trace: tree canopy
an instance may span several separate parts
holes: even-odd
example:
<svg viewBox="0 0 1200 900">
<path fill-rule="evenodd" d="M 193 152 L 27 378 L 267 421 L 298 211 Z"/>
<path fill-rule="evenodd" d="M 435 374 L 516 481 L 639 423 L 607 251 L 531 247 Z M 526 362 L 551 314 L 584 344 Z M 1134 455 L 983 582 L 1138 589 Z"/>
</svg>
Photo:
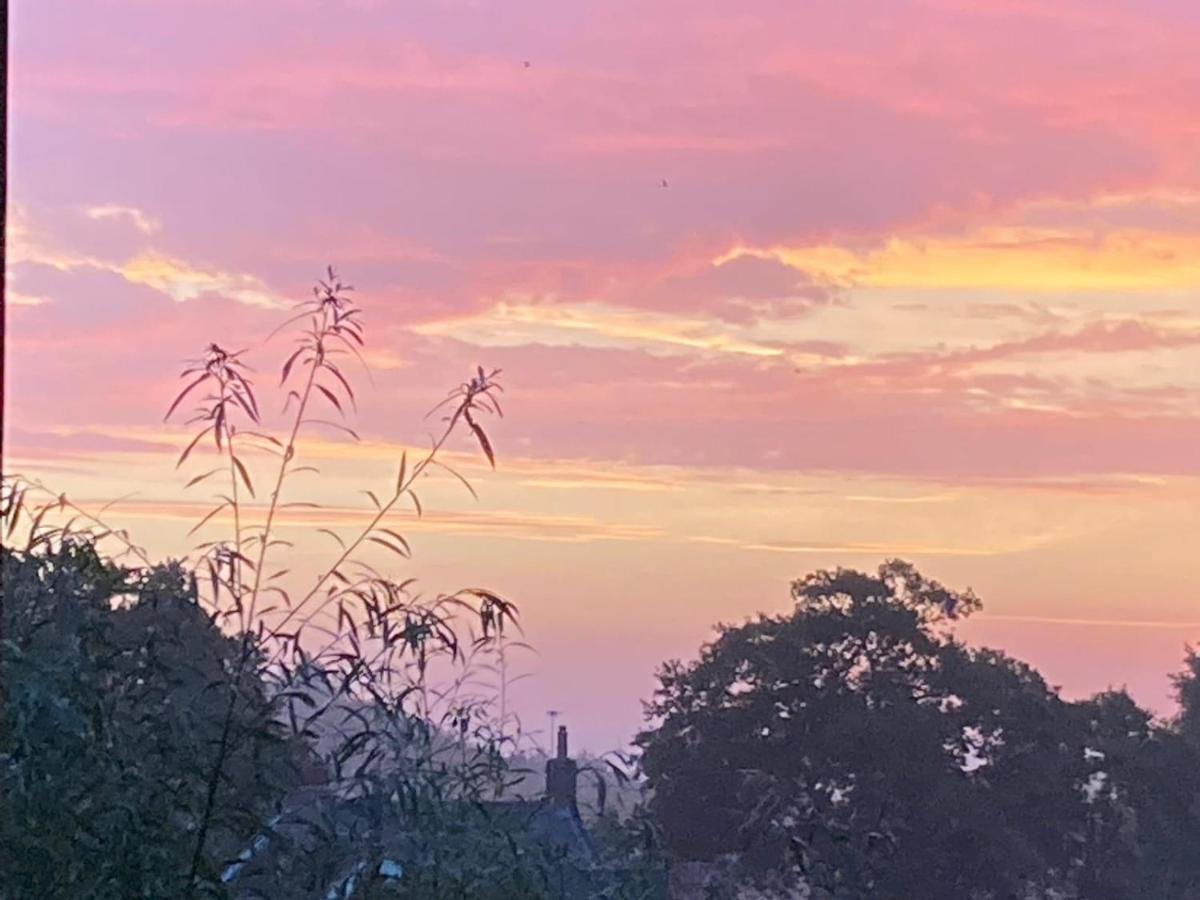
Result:
<svg viewBox="0 0 1200 900">
<path fill-rule="evenodd" d="M 223 726 L 227 703 L 226 673 L 239 651 L 239 639 L 223 634 L 196 603 L 195 585 L 177 564 L 136 572 L 106 561 L 88 540 L 65 540 L 29 553 L 3 549 L 4 618 L 3 673 L 9 688 L 2 747 L 4 804 L 0 805 L 0 827 L 5 859 L 0 871 L 0 895 L 15 897 L 159 897 L 180 895 L 194 846 L 196 823 L 207 798 L 206 774 Z M 218 786 L 222 815 L 202 865 L 211 878 L 262 823 L 268 804 L 293 777 L 297 755 L 272 719 L 261 682 L 247 678 L 240 687 L 231 727 L 238 731 L 235 754 Z"/>
<path fill-rule="evenodd" d="M 1200 839 L 1196 748 L 1185 737 L 1196 713 L 1196 661 L 1178 682 L 1185 709 L 1178 728 L 1157 724 L 1123 692 L 1110 692 L 1083 703 L 1067 703 L 1034 669 L 995 650 L 970 648 L 953 637 L 952 622 L 981 608 L 977 596 L 943 587 L 906 563 L 892 561 L 872 575 L 850 570 L 820 571 L 794 583 L 792 612 L 724 627 L 693 663 L 669 662 L 660 672 L 658 689 L 647 710 L 651 726 L 638 737 L 652 793 L 651 805 L 673 854 L 684 859 L 709 860 L 736 855 L 748 877 L 785 877 L 825 897 L 928 898 L 1059 896 L 1091 897 L 1200 897 L 1200 874 L 1190 850 Z"/>
</svg>

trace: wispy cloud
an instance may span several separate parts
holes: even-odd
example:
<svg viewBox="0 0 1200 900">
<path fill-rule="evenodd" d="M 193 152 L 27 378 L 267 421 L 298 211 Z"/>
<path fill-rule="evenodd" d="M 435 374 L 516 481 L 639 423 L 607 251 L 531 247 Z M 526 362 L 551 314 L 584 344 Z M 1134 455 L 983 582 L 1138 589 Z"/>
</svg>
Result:
<svg viewBox="0 0 1200 900">
<path fill-rule="evenodd" d="M 593 347 L 647 347 L 664 352 L 699 351 L 709 353 L 769 357 L 781 356 L 784 350 L 737 335 L 736 328 L 700 318 L 643 312 L 591 303 L 553 303 L 539 304 L 500 302 L 489 310 L 473 315 L 417 325 L 412 330 L 421 335 L 451 337 L 481 346 L 519 346 L 524 344 L 573 345 Z"/>
<path fill-rule="evenodd" d="M 555 515 L 504 510 L 491 510 L 462 512 L 429 510 L 416 522 L 409 523 L 412 530 L 421 533 L 436 533 L 572 543 L 585 543 L 598 540 L 653 541 L 665 536 L 663 531 L 652 526 L 606 521 L 588 516 Z M 370 518 L 370 510 L 335 506 L 319 508 L 293 508 L 277 512 L 279 528 L 311 530 L 317 528 L 361 528 Z M 195 524 L 211 511 L 213 505 L 202 502 L 138 499 L 122 500 L 118 510 L 121 516 L 135 520 L 153 520 Z M 226 527 L 232 520 L 232 513 L 220 513 L 211 519 L 214 528 Z M 108 502 L 86 497 L 80 503 L 87 508 L 100 508 Z M 242 514 L 244 519 L 256 509 L 250 505 Z"/>
<path fill-rule="evenodd" d="M 28 212 L 18 207 L 10 231 L 10 263 L 14 266 L 29 264 L 48 267 L 61 272 L 88 270 L 115 273 L 131 284 L 148 286 L 182 303 L 210 295 L 223 296 L 251 306 L 281 308 L 289 305 L 288 301 L 271 290 L 261 278 L 252 274 L 227 272 L 215 267 L 195 264 L 157 251 L 147 250 L 125 260 L 109 258 L 99 254 L 74 250 L 42 229 L 32 226 Z M 158 226 L 138 210 L 127 207 L 108 206 L 89 208 L 86 213 L 93 219 L 119 218 L 131 221 L 145 234 L 153 233 Z"/>
<path fill-rule="evenodd" d="M 42 296 L 28 294 L 15 290 L 10 289 L 6 290 L 6 300 L 16 306 L 40 306 L 49 302 L 49 298 Z"/>
<path fill-rule="evenodd" d="M 117 266 L 115 270 L 132 283 L 145 285 L 161 291 L 181 303 L 209 295 L 225 296 L 249 305 L 271 308 L 284 308 L 290 304 L 286 299 L 270 291 L 260 278 L 246 274 L 235 274 L 197 267 L 189 263 L 163 255 L 147 252 Z"/>
<path fill-rule="evenodd" d="M 111 220 L 124 221 L 132 224 L 135 229 L 145 235 L 150 235 L 160 231 L 161 223 L 135 207 L 112 204 L 106 204 L 87 207 L 84 212 L 88 218 L 97 221 Z"/>
<path fill-rule="evenodd" d="M 1042 625 L 1057 625 L 1073 627 L 1159 629 L 1192 632 L 1200 631 L 1200 622 L 1196 621 L 1109 619 L 1078 617 L 1064 617 L 1033 615 L 1013 615 L 982 613 L 974 617 L 972 621 Z"/>
<path fill-rule="evenodd" d="M 1055 535 L 1029 536 L 1031 537 L 1002 544 L 965 544 L 959 545 L 932 543 L 869 542 L 837 541 L 742 543 L 741 547 L 746 550 L 793 554 L 870 556 L 883 558 L 899 556 L 904 557 L 944 556 L 953 557 L 985 557 L 1006 556 L 1026 551 L 1050 543 Z"/>
</svg>

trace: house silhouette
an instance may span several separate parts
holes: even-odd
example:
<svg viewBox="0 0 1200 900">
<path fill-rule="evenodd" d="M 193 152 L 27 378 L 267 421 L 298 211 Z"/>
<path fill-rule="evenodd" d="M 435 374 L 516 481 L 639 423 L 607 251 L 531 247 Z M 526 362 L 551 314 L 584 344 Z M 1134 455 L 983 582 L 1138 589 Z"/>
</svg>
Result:
<svg viewBox="0 0 1200 900">
<path fill-rule="evenodd" d="M 434 865 L 427 844 L 432 835 L 422 816 L 390 796 L 356 790 L 356 786 L 327 781 L 300 787 L 283 801 L 279 811 L 222 874 L 222 880 L 234 898 L 286 897 L 319 900 L 350 897 L 365 886 L 401 888 L 420 874 L 420 867 Z M 567 727 L 558 728 L 555 755 L 545 762 L 545 793 L 539 798 L 490 800 L 464 799 L 445 801 L 455 826 L 448 837 L 443 827 L 437 829 L 438 852 L 445 857 L 474 852 L 489 839 L 525 854 L 535 854 L 544 871 L 550 871 L 551 895 L 568 900 L 590 896 L 596 860 L 593 844 L 579 812 L 577 797 L 578 764 L 569 755 Z"/>
</svg>

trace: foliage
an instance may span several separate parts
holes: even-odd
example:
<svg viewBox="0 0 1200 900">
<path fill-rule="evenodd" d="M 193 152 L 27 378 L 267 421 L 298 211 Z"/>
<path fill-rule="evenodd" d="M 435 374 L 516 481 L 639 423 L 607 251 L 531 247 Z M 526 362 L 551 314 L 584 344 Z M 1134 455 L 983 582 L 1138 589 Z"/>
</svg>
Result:
<svg viewBox="0 0 1200 900">
<path fill-rule="evenodd" d="M 221 633 L 197 604 L 194 583 L 177 563 L 139 572 L 107 562 L 88 540 L 47 540 L 25 551 L 3 549 L 4 619 L 3 674 L 10 688 L 2 752 L 5 800 L 0 818 L 6 862 L 0 875 L 0 894 L 13 897 L 162 897 L 181 893 L 205 796 L 204 767 L 224 722 L 225 703 L 217 690 L 238 654 L 238 643 Z M 259 683 L 241 684 L 233 729 L 239 738 L 219 788 L 221 816 L 214 826 L 215 845 L 227 851 L 255 831 L 272 798 L 289 784 L 295 753 L 271 718 L 269 703 Z"/>
<path fill-rule="evenodd" d="M 1020 898 L 1193 900 L 1200 888 L 1200 659 L 1190 650 L 1176 682 L 1181 714 L 1158 723 L 1121 690 L 1069 703 L 1032 668 L 997 651 L 967 647 L 953 636 L 953 622 L 981 608 L 971 591 L 952 591 L 896 560 L 869 574 L 843 569 L 815 573 L 793 584 L 791 613 L 724 627 L 693 663 L 666 663 L 639 742 L 648 799 L 616 813 L 607 795 L 615 773 L 619 799 L 637 793 L 619 765 L 600 757 L 578 770 L 595 792 L 594 840 L 582 856 L 549 831 L 581 840 L 577 821 L 511 799 L 530 784 L 519 724 L 506 710 L 510 652 L 523 648 L 516 606 L 484 587 L 425 597 L 405 570 L 413 554 L 407 528 L 422 516 L 421 480 L 439 471 L 475 491 L 445 460 L 448 441 L 463 429 L 493 468 L 498 458 L 484 416 L 500 415 L 498 373 L 478 369 L 436 406 L 442 424 L 424 452 L 401 451 L 387 490 L 365 489 L 358 528 L 319 529 L 331 550 L 317 565 L 281 535 L 295 511 L 319 508 L 296 494 L 307 439 L 316 431 L 359 439 L 348 423 L 358 403 L 347 368 L 366 342 L 361 312 L 333 271 L 279 330 L 296 341 L 280 367 L 281 417 L 265 412 L 246 353 L 211 344 L 186 369 L 168 418 L 194 407 L 177 465 L 189 467 L 186 489 L 217 486 L 212 505 L 195 525 L 198 544 L 179 560 L 156 566 L 128 534 L 35 481 L 6 475 L 0 499 L 4 601 L 0 655 L 6 690 L 0 738 L 2 897 L 304 896 L 335 890 L 343 897 L 663 897 L 669 861 L 720 862 L 763 895 L 826 898 Z"/>
<path fill-rule="evenodd" d="M 658 825 L 645 802 L 639 802 L 626 816 L 614 811 L 606 812 L 591 823 L 591 833 L 598 850 L 600 864 L 614 874 L 612 890 L 604 896 L 637 900 L 666 896 L 669 862 Z"/>
<path fill-rule="evenodd" d="M 333 545 L 328 561 L 313 568 L 279 532 L 293 511 L 319 507 L 294 495 L 297 477 L 317 470 L 302 460 L 305 439 L 317 431 L 359 440 L 346 421 L 358 404 L 345 364 L 361 358 L 366 328 L 348 287 L 332 271 L 274 335 L 292 332 L 296 343 L 281 365 L 282 422 L 273 429 L 246 353 L 212 343 L 180 373 L 184 381 L 166 416 L 185 415 L 195 427 L 176 463 L 190 468 L 185 489 L 217 486 L 212 505 L 192 529 L 199 542 L 184 561 L 158 568 L 124 531 L 34 481 L 5 477 L 4 525 L 10 536 L 23 525 L 27 549 L 5 556 L 23 590 L 8 607 L 31 629 L 4 660 L 18 691 L 8 709 L 15 723 L 5 771 L 23 793 L 5 821 L 29 866 L 13 872 L 13 896 L 290 896 L 337 886 L 346 896 L 374 891 L 371 875 L 385 851 L 405 864 L 402 892 L 415 896 L 555 897 L 580 864 L 529 840 L 508 816 L 497 820 L 487 811 L 520 779 L 508 762 L 520 745 L 519 726 L 507 712 L 508 654 L 522 644 L 515 606 L 487 589 L 470 587 L 452 594 L 422 597 L 413 580 L 372 563 L 368 549 L 405 566 L 413 552 L 401 520 L 424 513 L 418 482 L 443 471 L 475 494 L 469 482 L 446 463 L 444 448 L 457 429 L 466 429 L 493 468 L 497 455 L 481 417 L 500 414 L 498 373 L 479 368 L 435 407 L 442 425 L 424 453 L 400 452 L 395 480 L 385 491 L 365 490 L 361 525 L 352 531 L 318 528 Z M 611 878 L 587 871 L 583 882 L 610 895 Z M 112 599 L 133 592 L 133 603 L 112 605 Z M 33 609 L 38 603 L 53 608 L 39 619 Z"/>
<path fill-rule="evenodd" d="M 648 713 L 653 725 L 639 737 L 656 813 L 671 851 L 681 859 L 712 860 L 735 854 L 746 879 L 786 876 L 822 897 L 1044 897 L 1195 897 L 1195 864 L 1183 847 L 1200 839 L 1200 824 L 1184 810 L 1196 807 L 1196 758 L 1176 734 L 1153 727 L 1148 716 L 1121 693 L 1068 704 L 1031 668 L 994 651 L 969 649 L 952 638 L 948 624 L 980 607 L 974 595 L 949 590 L 894 561 L 872 576 L 853 571 L 819 572 L 793 585 L 794 612 L 724 628 L 693 664 L 667 663 Z M 1169 777 L 1184 791 L 1173 800 L 1164 789 Z"/>
</svg>

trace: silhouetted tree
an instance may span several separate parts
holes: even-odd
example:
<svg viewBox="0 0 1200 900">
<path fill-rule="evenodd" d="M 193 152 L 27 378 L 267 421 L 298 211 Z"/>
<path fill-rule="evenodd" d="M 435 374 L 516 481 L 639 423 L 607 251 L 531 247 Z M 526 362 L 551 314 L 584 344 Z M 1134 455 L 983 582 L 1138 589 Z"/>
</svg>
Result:
<svg viewBox="0 0 1200 900">
<path fill-rule="evenodd" d="M 4 799 L 0 813 L 4 861 L 0 869 L 0 896 L 125 898 L 179 896 L 190 864 L 196 821 L 205 802 L 205 775 L 223 724 L 225 696 L 216 690 L 239 651 L 241 640 L 224 635 L 196 603 L 194 583 L 174 564 L 143 571 L 127 570 L 102 558 L 90 541 L 70 539 L 23 552 L 2 550 L 6 642 L 0 657 L 9 689 L 4 746 L 0 748 Z M 213 873 L 261 823 L 270 803 L 294 771 L 292 750 L 271 719 L 262 684 L 247 679 L 236 707 L 237 751 L 219 788 L 225 812 L 205 865 Z"/>
<path fill-rule="evenodd" d="M 1126 695 L 1108 694 L 1083 704 L 1065 703 L 1035 670 L 996 651 L 971 649 L 954 640 L 947 626 L 980 607 L 973 593 L 948 590 L 902 562 L 889 562 L 874 575 L 844 570 L 818 572 L 794 584 L 795 611 L 724 628 L 693 664 L 667 663 L 648 713 L 653 725 L 638 738 L 665 840 L 676 857 L 705 860 L 736 853 L 747 876 L 786 874 L 828 898 L 1016 898 L 1056 891 L 1063 897 L 1190 897 L 1191 879 L 1168 846 L 1200 837 L 1180 801 L 1168 795 L 1169 773 L 1196 766 L 1176 735 L 1160 731 Z"/>
<path fill-rule="evenodd" d="M 1172 678 L 1179 707 L 1179 712 L 1175 722 L 1177 732 L 1185 739 L 1200 748 L 1200 657 L 1190 645 L 1186 650 L 1183 671 L 1176 674 Z"/>
</svg>

